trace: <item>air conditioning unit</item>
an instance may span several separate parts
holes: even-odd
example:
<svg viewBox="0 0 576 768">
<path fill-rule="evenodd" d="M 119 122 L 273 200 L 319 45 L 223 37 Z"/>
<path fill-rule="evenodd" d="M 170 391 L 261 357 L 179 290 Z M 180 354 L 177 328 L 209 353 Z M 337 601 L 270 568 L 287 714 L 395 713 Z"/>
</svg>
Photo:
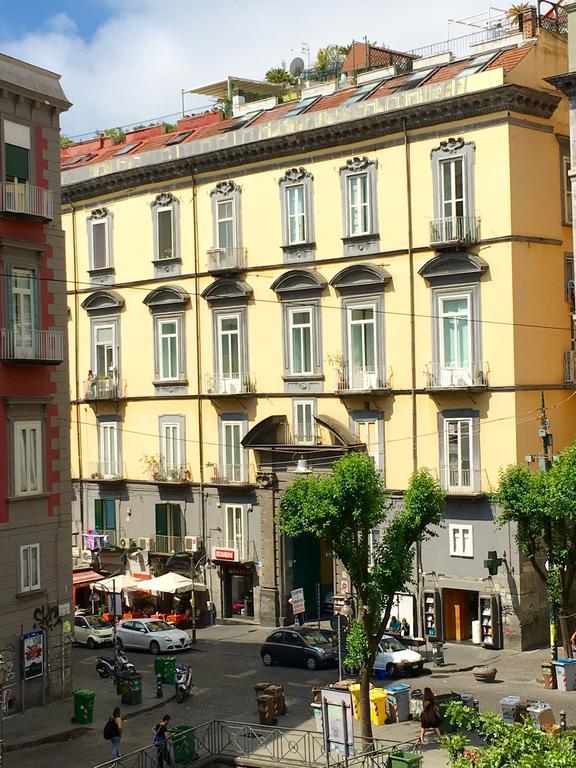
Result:
<svg viewBox="0 0 576 768">
<path fill-rule="evenodd" d="M 129 549 L 135 543 L 133 539 L 128 537 L 124 537 L 119 540 L 118 545 L 120 548 Z"/>
<path fill-rule="evenodd" d="M 150 548 L 150 538 L 149 538 L 142 537 L 138 539 L 138 547 L 143 550 L 149 550 Z"/>
<path fill-rule="evenodd" d="M 199 551 L 199 538 L 195 536 L 185 536 L 184 541 L 184 548 L 186 552 L 194 553 Z"/>
<path fill-rule="evenodd" d="M 81 561 L 86 564 L 91 564 L 93 559 L 93 554 L 92 550 L 87 549 L 83 549 L 81 552 L 80 557 Z"/>
<path fill-rule="evenodd" d="M 72 554 L 73 558 L 80 558 L 81 554 L 81 550 L 80 547 L 76 546 L 73 546 L 72 549 Z"/>
</svg>

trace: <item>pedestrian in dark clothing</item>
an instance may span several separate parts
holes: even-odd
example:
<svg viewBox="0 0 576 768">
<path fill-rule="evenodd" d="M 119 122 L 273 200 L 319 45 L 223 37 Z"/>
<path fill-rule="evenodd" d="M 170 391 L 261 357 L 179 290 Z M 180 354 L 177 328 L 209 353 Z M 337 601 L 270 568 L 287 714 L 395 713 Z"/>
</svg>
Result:
<svg viewBox="0 0 576 768">
<path fill-rule="evenodd" d="M 165 768 L 165 766 L 172 766 L 172 761 L 168 749 L 168 741 L 171 737 L 171 735 L 168 731 L 169 723 L 171 719 L 171 715 L 165 714 L 160 723 L 153 727 L 154 739 L 154 744 L 157 750 L 157 764 L 158 768 Z"/>
<path fill-rule="evenodd" d="M 422 702 L 422 712 L 420 716 L 421 730 L 419 739 L 422 744 L 424 741 L 426 730 L 432 729 L 440 739 L 440 717 L 434 694 L 430 688 L 426 687 L 424 690 L 424 694 Z"/>
</svg>

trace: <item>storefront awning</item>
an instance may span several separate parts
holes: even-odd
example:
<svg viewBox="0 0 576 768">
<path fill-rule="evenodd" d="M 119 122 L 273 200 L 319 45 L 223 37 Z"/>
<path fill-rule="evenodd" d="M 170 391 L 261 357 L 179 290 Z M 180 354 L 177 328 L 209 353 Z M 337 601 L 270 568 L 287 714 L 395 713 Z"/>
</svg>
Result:
<svg viewBox="0 0 576 768">
<path fill-rule="evenodd" d="M 98 573 L 91 569 L 75 569 L 73 572 L 73 586 L 80 586 L 85 584 L 89 584 L 94 582 L 102 580 L 102 574 Z"/>
</svg>

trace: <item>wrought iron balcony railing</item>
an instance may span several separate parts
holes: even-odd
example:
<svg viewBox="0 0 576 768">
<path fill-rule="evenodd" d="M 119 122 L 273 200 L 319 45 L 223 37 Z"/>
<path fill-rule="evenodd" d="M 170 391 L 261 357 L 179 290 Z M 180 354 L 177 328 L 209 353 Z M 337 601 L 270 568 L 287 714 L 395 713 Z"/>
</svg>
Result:
<svg viewBox="0 0 576 768">
<path fill-rule="evenodd" d="M 0 356 L 2 360 L 11 360 L 16 362 L 55 363 L 62 362 L 64 358 L 64 337 L 62 331 L 54 330 L 27 330 L 14 328 L 12 329 L 0 329 Z"/>
<path fill-rule="evenodd" d="M 232 562 L 256 562 L 256 550 L 254 541 L 241 538 L 231 540 L 223 539 L 211 539 L 211 556 L 213 560 L 227 561 Z"/>
<path fill-rule="evenodd" d="M 390 383 L 386 377 L 385 372 L 382 366 L 351 366 L 345 365 L 336 369 L 335 374 L 335 389 L 338 391 L 360 391 L 383 390 L 389 389 Z"/>
<path fill-rule="evenodd" d="M 431 363 L 426 366 L 424 373 L 424 386 L 428 389 L 450 389 L 473 388 L 484 388 L 488 386 L 487 375 L 488 366 L 486 361 L 474 361 L 462 367 L 451 367 L 444 364 L 436 363 Z"/>
<path fill-rule="evenodd" d="M 155 535 L 149 539 L 149 546 L 150 552 L 157 554 L 171 554 L 177 552 L 183 552 L 185 548 L 185 536 L 163 535 Z"/>
<path fill-rule="evenodd" d="M 183 484 L 191 481 L 191 472 L 188 465 L 167 465 L 163 463 L 158 463 L 149 468 L 148 473 L 151 480 L 155 482 L 173 484 Z"/>
<path fill-rule="evenodd" d="M 246 249 L 242 247 L 213 247 L 207 250 L 207 271 L 210 273 L 215 273 L 235 271 L 240 271 L 244 269 L 246 262 Z"/>
<path fill-rule="evenodd" d="M 206 393 L 213 395 L 220 395 L 253 394 L 256 390 L 255 379 L 254 374 L 250 373 L 227 374 L 215 373 L 206 374 L 205 381 Z"/>
<path fill-rule="evenodd" d="M 25 182 L 8 181 L 0 183 L 0 211 L 48 221 L 53 220 L 53 196 L 51 190 L 32 185 Z"/>
<path fill-rule="evenodd" d="M 430 245 L 436 247 L 444 245 L 467 244 L 477 243 L 480 238 L 480 219 L 477 217 L 443 217 L 430 220 Z"/>
<path fill-rule="evenodd" d="M 86 467 L 86 476 L 90 479 L 98 481 L 118 481 L 126 478 L 126 468 L 121 462 L 115 461 L 99 461 L 88 463 Z"/>
<path fill-rule="evenodd" d="M 125 382 L 120 381 L 115 377 L 98 377 L 86 380 L 84 383 L 85 400 L 117 400 L 122 398 L 125 388 Z"/>
<path fill-rule="evenodd" d="M 564 353 L 564 383 L 568 385 L 576 385 L 576 350 L 570 350 Z"/>
<path fill-rule="evenodd" d="M 216 465 L 212 465 L 212 472 L 211 483 L 218 485 L 250 485 L 255 484 L 255 480 L 256 474 L 254 466 L 245 464 L 225 464 L 220 466 Z"/>
<path fill-rule="evenodd" d="M 480 492 L 480 470 L 457 468 L 442 467 L 440 472 L 442 488 L 449 494 L 464 495 L 475 494 Z"/>
</svg>

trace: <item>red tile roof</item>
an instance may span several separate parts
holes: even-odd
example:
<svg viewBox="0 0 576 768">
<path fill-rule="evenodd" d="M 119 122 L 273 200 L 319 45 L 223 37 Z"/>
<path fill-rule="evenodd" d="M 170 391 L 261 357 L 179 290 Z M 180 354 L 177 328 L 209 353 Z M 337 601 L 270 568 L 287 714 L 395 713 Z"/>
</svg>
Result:
<svg viewBox="0 0 576 768">
<path fill-rule="evenodd" d="M 85 155 L 90 158 L 69 168 L 71 169 L 90 165 L 111 159 L 125 145 L 135 141 L 142 142 L 124 156 L 160 149 L 172 138 L 184 130 L 194 131 L 182 143 L 198 139 L 205 139 L 219 134 L 228 126 L 232 125 L 235 118 L 228 120 L 223 119 L 221 111 L 211 111 L 200 115 L 188 117 L 178 121 L 177 130 L 163 134 L 164 126 L 153 126 L 129 133 L 121 144 L 112 144 L 111 137 L 100 137 L 71 145 L 62 148 L 61 159 L 63 163 L 74 157 Z M 533 48 L 532 43 L 518 48 L 503 51 L 484 69 L 489 70 L 501 67 L 509 73 L 528 53 Z M 422 85 L 444 82 L 453 78 L 470 63 L 471 58 L 441 65 Z M 350 87 L 322 97 L 305 112 L 315 112 L 338 107 L 354 93 L 356 87 Z M 386 79 L 366 100 L 377 99 L 392 93 L 408 79 L 408 73 Z M 262 112 L 250 125 L 259 125 L 279 119 L 295 105 L 295 100 Z"/>
</svg>

